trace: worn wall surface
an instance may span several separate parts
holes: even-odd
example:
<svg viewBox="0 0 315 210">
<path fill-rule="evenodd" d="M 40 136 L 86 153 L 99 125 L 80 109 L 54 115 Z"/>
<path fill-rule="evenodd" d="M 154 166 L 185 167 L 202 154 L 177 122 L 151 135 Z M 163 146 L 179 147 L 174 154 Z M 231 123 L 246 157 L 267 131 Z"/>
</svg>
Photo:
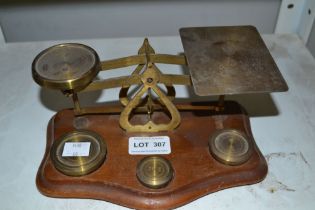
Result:
<svg viewBox="0 0 315 210">
<path fill-rule="evenodd" d="M 44 4 L 40 1 L 33 0 L 21 1 L 11 0 L 6 4 L 2 4 L 0 8 L 0 19 L 6 42 L 76 39 L 89 38 L 149 36 L 157 36 L 178 35 L 178 28 L 186 26 L 238 25 L 255 25 L 261 33 L 272 33 L 274 29 L 280 4 L 280 0 L 200 0 L 193 1 L 185 0 L 175 0 L 171 1 L 163 0 L 153 0 L 149 1 L 139 0 L 125 0 L 121 1 L 107 0 L 90 1 L 87 3 L 83 1 L 72 1 L 68 0 L 64 2 L 52 1 Z"/>
</svg>

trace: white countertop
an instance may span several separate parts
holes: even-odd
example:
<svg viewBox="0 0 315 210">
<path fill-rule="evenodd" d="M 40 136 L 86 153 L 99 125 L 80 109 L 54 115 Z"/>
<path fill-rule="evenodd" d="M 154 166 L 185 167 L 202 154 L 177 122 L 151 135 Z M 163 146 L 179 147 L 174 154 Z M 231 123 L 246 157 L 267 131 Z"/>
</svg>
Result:
<svg viewBox="0 0 315 210">
<path fill-rule="evenodd" d="M 314 209 L 315 201 L 315 61 L 300 39 L 293 35 L 263 35 L 264 39 L 289 86 L 289 92 L 280 93 L 234 96 L 249 112 L 252 130 L 255 140 L 268 162 L 269 171 L 265 180 L 258 184 L 227 189 L 203 197 L 178 209 L 262 209 Z M 31 64 L 35 56 L 42 50 L 50 46 L 65 41 L 48 41 L 44 42 L 14 43 L 0 43 L 0 181 L 0 209 L 8 210 L 27 209 L 56 209 L 60 210 L 71 209 L 81 210 L 127 209 L 105 201 L 82 199 L 58 199 L 44 196 L 36 189 L 35 178 L 37 170 L 44 154 L 46 139 L 46 127 L 49 120 L 57 110 L 71 106 L 70 101 L 57 91 L 43 89 L 34 82 L 31 76 Z M 142 43 L 143 38 L 79 40 L 74 41 L 89 45 L 95 49 L 103 60 L 136 54 L 138 49 Z M 157 53 L 177 54 L 184 51 L 179 37 L 151 37 L 150 41 Z M 98 93 L 80 96 L 86 104 L 92 104 L 96 101 L 107 100 L 118 100 L 117 89 L 111 89 Z M 179 98 L 191 96 L 192 91 L 188 91 L 184 86 L 177 90 Z M 180 68 L 176 66 L 171 68 L 175 72 L 181 72 Z M 106 75 L 116 76 L 117 72 Z M 165 66 L 160 69 L 171 69 Z"/>
</svg>

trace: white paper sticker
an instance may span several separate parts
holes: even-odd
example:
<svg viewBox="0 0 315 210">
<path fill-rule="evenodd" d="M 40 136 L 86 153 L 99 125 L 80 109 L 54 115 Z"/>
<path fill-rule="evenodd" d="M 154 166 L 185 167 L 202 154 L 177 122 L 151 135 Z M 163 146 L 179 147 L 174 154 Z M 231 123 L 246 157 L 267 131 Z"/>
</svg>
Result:
<svg viewBox="0 0 315 210">
<path fill-rule="evenodd" d="M 129 154 L 134 155 L 142 155 L 161 154 L 171 154 L 170 139 L 168 136 L 153 136 L 151 137 L 130 137 L 129 140 Z"/>
<path fill-rule="evenodd" d="M 64 157 L 70 157 L 85 156 L 89 156 L 90 146 L 91 142 L 66 142 L 64 146 L 64 147 L 62 155 Z"/>
</svg>

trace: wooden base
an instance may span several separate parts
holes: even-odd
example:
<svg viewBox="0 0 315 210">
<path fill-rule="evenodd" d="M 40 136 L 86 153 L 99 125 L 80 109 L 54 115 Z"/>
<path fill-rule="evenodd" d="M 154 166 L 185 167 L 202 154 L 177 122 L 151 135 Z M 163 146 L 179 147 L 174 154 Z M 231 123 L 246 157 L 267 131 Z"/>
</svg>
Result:
<svg viewBox="0 0 315 210">
<path fill-rule="evenodd" d="M 209 193 L 231 187 L 256 183 L 262 180 L 267 172 L 267 163 L 253 140 L 248 117 L 240 105 L 234 102 L 225 102 L 225 111 L 218 113 L 206 111 L 189 111 L 181 112 L 182 119 L 179 127 L 173 131 L 153 133 L 127 133 L 119 127 L 119 115 L 87 115 L 88 123 L 84 125 L 84 129 L 93 131 L 101 135 L 106 142 L 108 151 L 106 159 L 99 169 L 90 174 L 79 177 L 66 176 L 55 169 L 50 158 L 50 150 L 53 142 L 65 133 L 75 130 L 73 124 L 74 116 L 72 110 L 64 110 L 57 113 L 51 120 L 48 126 L 46 151 L 38 172 L 36 181 L 39 191 L 45 195 L 53 197 L 70 198 L 87 198 L 104 200 L 128 207 L 139 209 L 166 209 L 173 208 L 183 205 Z M 172 153 L 163 157 L 169 160 L 174 170 L 174 176 L 172 180 L 165 188 L 157 189 L 151 189 L 144 186 L 136 179 L 136 165 L 145 155 L 128 155 L 128 138 L 134 136 L 158 136 L 165 135 L 170 137 Z M 239 166 L 228 166 L 220 163 L 213 158 L 209 152 L 208 141 L 214 131 L 227 128 L 239 129 L 250 137 L 254 145 L 254 150 L 250 160 Z M 152 117 L 156 121 L 163 121 L 165 115 L 158 113 Z M 138 115 L 132 120 L 139 122 L 144 120 L 146 116 Z"/>
</svg>

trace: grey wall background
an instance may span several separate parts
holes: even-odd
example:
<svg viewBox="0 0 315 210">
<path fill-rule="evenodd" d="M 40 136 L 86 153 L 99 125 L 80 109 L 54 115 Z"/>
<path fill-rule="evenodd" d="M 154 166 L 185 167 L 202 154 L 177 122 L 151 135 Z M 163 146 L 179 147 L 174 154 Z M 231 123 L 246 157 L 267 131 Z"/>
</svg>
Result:
<svg viewBox="0 0 315 210">
<path fill-rule="evenodd" d="M 272 33 L 274 29 L 278 11 L 280 4 L 280 0 L 198 0 L 194 1 L 184 0 L 141 0 L 109 1 L 104 0 L 102 1 L 89 1 L 89 3 L 78 1 L 74 1 L 58 2 L 54 1 L 44 4 L 39 1 L 20 2 L 3 4 L 0 9 L 0 19 L 2 28 L 7 42 L 47 40 L 93 38 L 116 37 L 145 36 L 157 36 L 178 35 L 178 28 L 185 26 L 227 25 L 248 24 L 255 25 L 263 33 Z"/>
<path fill-rule="evenodd" d="M 0 22 L 5 38 L 7 42 L 35 41 L 50 40 L 79 39 L 117 37 L 134 37 L 178 35 L 178 31 L 179 27 L 196 26 L 231 25 L 255 25 L 261 33 L 273 33 L 276 23 L 281 0 L 197 0 L 193 1 L 189 0 L 122 0 L 118 1 L 110 0 L 98 0 L 90 1 L 70 0 L 64 1 L 52 0 L 43 2 L 39 0 L 10 0 L 5 1 L 0 1 Z M 310 39 L 307 45 L 315 55 L 315 29 L 313 28 Z"/>
</svg>

